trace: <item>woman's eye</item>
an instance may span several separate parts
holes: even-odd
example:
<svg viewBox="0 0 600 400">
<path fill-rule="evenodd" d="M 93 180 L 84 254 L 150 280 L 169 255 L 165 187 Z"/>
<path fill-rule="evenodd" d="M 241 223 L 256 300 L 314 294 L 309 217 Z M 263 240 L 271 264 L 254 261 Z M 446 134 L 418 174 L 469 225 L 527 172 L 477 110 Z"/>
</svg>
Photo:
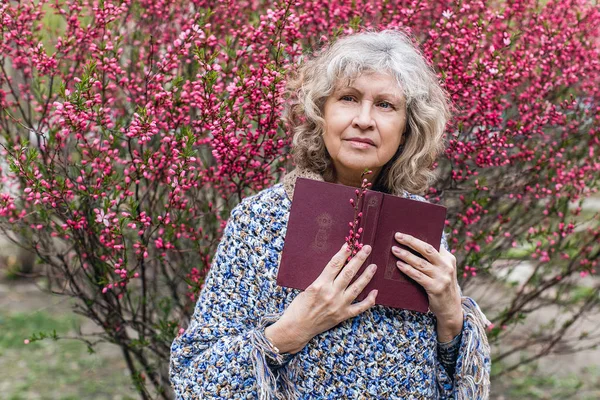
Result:
<svg viewBox="0 0 600 400">
<path fill-rule="evenodd" d="M 341 97 L 340 100 L 351 101 L 355 100 L 354 99 L 354 97 L 349 95 L 345 95 Z"/>
<path fill-rule="evenodd" d="M 387 102 L 382 102 L 378 104 L 385 106 L 384 108 L 394 108 L 394 107 L 391 103 Z"/>
</svg>

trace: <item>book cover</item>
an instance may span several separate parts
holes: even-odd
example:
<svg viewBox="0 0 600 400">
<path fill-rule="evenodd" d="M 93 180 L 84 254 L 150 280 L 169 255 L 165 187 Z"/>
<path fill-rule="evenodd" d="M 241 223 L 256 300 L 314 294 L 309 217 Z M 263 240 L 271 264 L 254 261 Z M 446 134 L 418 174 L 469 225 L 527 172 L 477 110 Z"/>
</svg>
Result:
<svg viewBox="0 0 600 400">
<path fill-rule="evenodd" d="M 355 276 L 351 283 L 359 277 L 367 266 L 374 263 L 378 267 L 375 275 L 356 300 L 361 302 L 372 289 L 378 289 L 377 304 L 423 312 L 428 311 L 428 298 L 423 288 L 399 270 L 396 265 L 397 258 L 390 249 L 395 245 L 416 253 L 411 249 L 401 245 L 393 238 L 396 232 L 410 234 L 430 244 L 439 250 L 446 214 L 446 207 L 374 191 L 367 189 L 360 203 L 360 211 L 364 212 L 359 226 L 363 228 L 361 243 L 372 246 L 372 251 Z M 343 244 L 348 233 L 349 223 L 354 220 L 354 208 L 349 205 L 349 200 L 355 197 L 356 188 L 343 185 L 302 178 L 297 178 L 277 279 L 277 285 L 303 290 L 316 280 L 326 265 Z"/>
</svg>

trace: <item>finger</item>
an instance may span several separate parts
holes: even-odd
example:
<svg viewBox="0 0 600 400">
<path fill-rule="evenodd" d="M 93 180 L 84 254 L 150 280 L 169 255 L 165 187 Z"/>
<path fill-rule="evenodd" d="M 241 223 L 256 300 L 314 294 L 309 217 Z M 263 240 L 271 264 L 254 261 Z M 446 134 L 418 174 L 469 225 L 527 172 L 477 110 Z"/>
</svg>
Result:
<svg viewBox="0 0 600 400">
<path fill-rule="evenodd" d="M 344 243 L 344 244 L 337 253 L 336 253 L 325 267 L 320 275 L 317 279 L 317 281 L 321 280 L 323 281 L 332 282 L 343 268 L 347 259 L 350 254 L 348 243 Z"/>
<path fill-rule="evenodd" d="M 422 286 L 426 291 L 430 291 L 434 282 L 434 279 L 406 263 L 398 260 L 397 265 L 401 272 L 402 272 Z"/>
<path fill-rule="evenodd" d="M 436 248 L 429 244 L 413 236 L 399 232 L 395 234 L 395 238 L 399 243 L 409 247 L 416 251 L 420 254 L 432 264 L 435 265 L 439 265 L 442 259 L 440 254 Z"/>
<path fill-rule="evenodd" d="M 373 289 L 366 298 L 360 302 L 355 303 L 349 306 L 348 309 L 350 314 L 349 318 L 354 317 L 362 313 L 368 309 L 375 305 L 377 295 L 378 291 Z"/>
<path fill-rule="evenodd" d="M 430 263 L 422 258 L 417 256 L 413 254 L 409 251 L 398 247 L 393 245 L 392 251 L 397 257 L 414 268 L 431 277 L 435 275 L 437 271 L 435 267 Z"/>
<path fill-rule="evenodd" d="M 365 245 L 348 263 L 342 270 L 336 278 L 335 277 L 334 286 L 340 290 L 345 290 L 358 271 L 362 265 L 366 260 L 371 251 L 371 247 L 369 245 Z"/>
<path fill-rule="evenodd" d="M 360 277 L 345 290 L 344 294 L 347 300 L 351 301 L 355 300 L 358 296 L 372 279 L 375 274 L 377 267 L 375 264 L 371 264 L 364 270 Z"/>
</svg>

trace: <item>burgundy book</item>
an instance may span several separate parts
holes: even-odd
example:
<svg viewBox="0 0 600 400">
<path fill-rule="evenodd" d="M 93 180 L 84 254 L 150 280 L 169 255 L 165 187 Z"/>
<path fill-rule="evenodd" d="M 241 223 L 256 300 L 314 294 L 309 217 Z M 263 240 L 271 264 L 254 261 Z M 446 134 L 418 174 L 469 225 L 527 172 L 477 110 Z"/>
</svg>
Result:
<svg viewBox="0 0 600 400">
<path fill-rule="evenodd" d="M 361 301 L 374 289 L 378 289 L 377 304 L 423 312 L 428 312 L 428 298 L 423 288 L 399 270 L 396 265 L 397 257 L 392 253 L 391 246 L 396 245 L 418 254 L 405 246 L 401 246 L 394 238 L 395 232 L 403 232 L 414 236 L 432 245 L 439 251 L 446 214 L 446 207 L 374 191 L 368 189 L 361 200 L 362 217 L 359 226 L 363 228 L 361 243 L 371 245 L 372 251 L 351 282 L 359 277 L 367 266 L 374 263 L 378 267 L 375 275 L 356 300 Z M 354 220 L 354 209 L 348 201 L 356 198 L 354 187 L 302 178 L 297 178 L 277 280 L 278 285 L 303 290 L 316 280 L 326 265 L 345 242 L 345 238 L 349 233 L 349 223 Z"/>
</svg>

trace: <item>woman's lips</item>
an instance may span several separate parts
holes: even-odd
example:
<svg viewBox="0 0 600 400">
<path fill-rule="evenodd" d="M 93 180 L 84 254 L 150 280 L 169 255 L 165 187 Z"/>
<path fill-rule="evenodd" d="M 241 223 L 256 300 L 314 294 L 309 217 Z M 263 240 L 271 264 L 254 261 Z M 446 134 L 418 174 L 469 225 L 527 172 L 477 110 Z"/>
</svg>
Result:
<svg viewBox="0 0 600 400">
<path fill-rule="evenodd" d="M 366 149 L 364 148 L 374 147 L 374 145 L 367 142 L 360 141 L 356 140 L 348 140 L 348 142 L 353 146 L 351 147 Z"/>
</svg>

